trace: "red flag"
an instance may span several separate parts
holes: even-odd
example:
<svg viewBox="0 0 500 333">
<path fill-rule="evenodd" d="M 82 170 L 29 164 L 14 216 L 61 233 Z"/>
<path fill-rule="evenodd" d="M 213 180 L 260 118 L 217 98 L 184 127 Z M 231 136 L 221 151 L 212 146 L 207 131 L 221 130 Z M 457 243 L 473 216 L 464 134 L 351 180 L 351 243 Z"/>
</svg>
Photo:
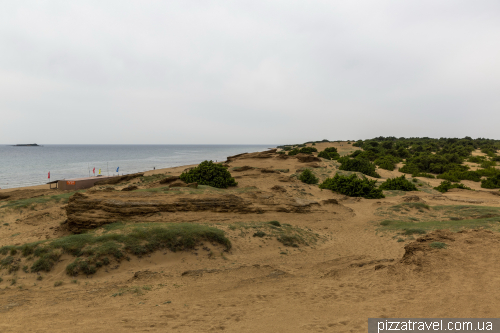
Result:
<svg viewBox="0 0 500 333">
<path fill-rule="evenodd" d="M 93 173 L 95 174 L 95 166 L 93 169 Z"/>
<path fill-rule="evenodd" d="M 48 179 L 50 179 L 50 170 L 48 173 Z"/>
</svg>

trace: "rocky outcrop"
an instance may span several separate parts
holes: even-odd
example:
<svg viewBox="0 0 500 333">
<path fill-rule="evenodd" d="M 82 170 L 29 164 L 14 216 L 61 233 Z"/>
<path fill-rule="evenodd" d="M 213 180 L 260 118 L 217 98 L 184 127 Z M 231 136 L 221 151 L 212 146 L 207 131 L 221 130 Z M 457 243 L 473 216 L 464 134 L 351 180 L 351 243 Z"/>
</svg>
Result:
<svg viewBox="0 0 500 333">
<path fill-rule="evenodd" d="M 227 159 L 226 163 L 232 162 L 236 160 L 246 159 L 257 158 L 261 159 L 264 158 L 272 158 L 276 153 L 277 149 L 270 149 L 270 150 L 262 152 L 250 153 L 245 153 L 227 157 Z"/>
<path fill-rule="evenodd" d="M 245 165 L 246 166 L 238 167 L 234 167 L 232 171 L 239 172 L 241 172 L 254 169 L 253 167 Z"/>
<path fill-rule="evenodd" d="M 243 193 L 226 193 L 222 194 L 206 193 L 194 193 L 185 187 L 177 189 L 175 195 L 172 190 L 163 192 L 117 191 L 110 192 L 100 191 L 81 193 L 77 193 L 70 197 L 68 204 L 65 208 L 67 217 L 67 225 L 69 230 L 74 233 L 79 233 L 85 230 L 99 227 L 103 225 L 120 221 L 155 222 L 164 222 L 169 213 L 173 214 L 195 212 L 207 212 L 241 214 L 262 214 L 267 212 L 300 213 L 310 213 L 328 211 L 337 214 L 352 214 L 350 209 L 340 204 L 336 204 L 332 201 L 326 201 L 320 202 L 299 197 L 290 197 L 282 186 L 276 185 L 269 192 L 249 189 Z M 186 184 L 191 187 L 198 184 Z"/>
<path fill-rule="evenodd" d="M 102 195 L 98 197 L 89 196 L 77 193 L 70 198 L 66 210 L 68 221 L 68 227 L 71 232 L 78 233 L 86 229 L 92 229 L 110 223 L 134 217 L 143 217 L 164 212 L 196 212 L 200 211 L 223 212 L 250 213 L 259 211 L 259 209 L 252 206 L 251 202 L 243 199 L 235 195 L 228 195 L 208 196 L 193 198 L 184 197 L 180 198 L 171 196 L 159 195 L 153 197 L 147 196 L 151 193 L 143 192 L 131 192 L 120 194 L 108 195 Z"/>
<path fill-rule="evenodd" d="M 180 179 L 180 177 L 178 176 L 172 176 L 165 178 L 159 181 L 161 182 L 158 183 L 163 184 L 168 184 Z"/>
<path fill-rule="evenodd" d="M 121 191 L 132 191 L 138 189 L 138 187 L 134 185 L 129 185 L 129 186 L 122 189 Z"/>
<path fill-rule="evenodd" d="M 141 177 L 145 174 L 143 173 L 134 173 L 136 174 L 132 174 L 110 178 L 96 182 L 94 185 L 112 185 L 117 184 L 128 181 L 135 178 Z"/>
</svg>

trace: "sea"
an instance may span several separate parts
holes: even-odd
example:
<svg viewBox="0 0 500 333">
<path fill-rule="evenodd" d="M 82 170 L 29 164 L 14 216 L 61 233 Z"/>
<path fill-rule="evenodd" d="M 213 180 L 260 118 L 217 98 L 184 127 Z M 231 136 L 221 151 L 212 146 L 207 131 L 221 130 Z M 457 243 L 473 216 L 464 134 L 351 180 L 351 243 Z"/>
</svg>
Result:
<svg viewBox="0 0 500 333">
<path fill-rule="evenodd" d="M 29 146 L 18 146 L 0 145 L 0 189 L 39 185 L 45 184 L 49 181 L 93 176 L 95 167 L 95 176 L 99 174 L 107 176 L 127 174 L 171 167 L 196 164 L 205 160 L 220 161 L 225 161 L 228 156 L 245 153 L 264 151 L 277 145 L 57 145 Z M 50 180 L 47 178 L 50 171 Z"/>
</svg>

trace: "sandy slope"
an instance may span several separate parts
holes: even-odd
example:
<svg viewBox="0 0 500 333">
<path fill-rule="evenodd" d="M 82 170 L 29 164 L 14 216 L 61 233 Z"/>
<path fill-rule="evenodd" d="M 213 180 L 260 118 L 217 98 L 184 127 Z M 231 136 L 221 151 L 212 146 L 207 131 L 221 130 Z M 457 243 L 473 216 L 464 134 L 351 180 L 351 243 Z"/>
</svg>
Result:
<svg viewBox="0 0 500 333">
<path fill-rule="evenodd" d="M 273 159 L 241 159 L 230 163 L 230 169 L 246 165 L 259 168 L 289 169 L 289 173 L 262 173 L 258 168 L 240 172 L 231 171 L 239 183 L 238 188 L 255 187 L 263 194 L 272 193 L 274 200 L 291 200 L 297 198 L 319 201 L 337 198 L 339 206 L 316 205 L 307 213 L 266 212 L 262 214 L 192 212 L 161 215 L 155 219 L 209 223 L 226 231 L 234 247 L 227 254 L 217 246 L 205 244 L 190 252 L 176 253 L 162 251 L 101 270 L 93 276 L 68 277 L 63 270 L 72 257 L 64 256 L 52 272 L 43 275 L 43 281 L 36 280 L 37 274 L 17 272 L 17 283 L 11 287 L 9 280 L 12 276 L 1 270 L 0 297 L 0 332 L 134 332 L 139 331 L 162 332 L 366 332 L 368 317 L 496 317 L 500 315 L 499 304 L 500 238 L 499 233 L 482 230 L 458 233 L 436 232 L 426 236 L 420 241 L 397 242 L 391 233 L 379 232 L 377 209 L 402 203 L 408 195 L 417 195 L 429 205 L 470 205 L 500 207 L 500 197 L 485 191 L 472 191 L 457 190 L 441 195 L 435 193 L 417 192 L 374 200 L 348 198 L 289 178 L 291 174 L 305 165 L 294 159 Z M 39 239 L 59 237 L 68 233 L 61 224 L 66 218 L 62 205 L 57 204 L 26 211 L 1 211 L 0 220 L 10 225 L 0 227 L 0 245 L 19 244 Z M 262 239 L 229 227 L 237 222 L 252 222 L 276 220 L 318 233 L 319 241 L 311 246 L 287 248 L 274 239 Z M 332 163 L 323 161 L 314 172 L 331 176 L 337 171 Z M 449 245 L 447 249 L 431 249 L 429 243 L 441 240 Z M 151 172 L 179 175 L 185 167 Z M 283 186 L 286 192 L 272 192 L 273 185 Z M 398 171 L 384 172 L 383 177 L 399 175 Z M 353 149 L 348 145 L 335 144 L 346 151 Z M 54 287 L 54 281 L 64 281 L 62 286 Z M 158 185 L 136 183 L 145 188 Z"/>
</svg>

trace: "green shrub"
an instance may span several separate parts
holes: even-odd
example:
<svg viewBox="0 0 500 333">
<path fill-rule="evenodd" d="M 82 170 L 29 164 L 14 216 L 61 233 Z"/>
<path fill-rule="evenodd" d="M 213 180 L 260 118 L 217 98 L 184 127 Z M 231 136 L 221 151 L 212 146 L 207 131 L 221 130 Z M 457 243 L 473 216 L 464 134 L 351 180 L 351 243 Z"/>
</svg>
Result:
<svg viewBox="0 0 500 333">
<path fill-rule="evenodd" d="M 299 150 L 299 153 L 310 154 L 314 153 L 312 152 L 317 152 L 317 149 L 314 147 L 304 147 Z"/>
<path fill-rule="evenodd" d="M 237 183 L 226 168 L 219 164 L 213 163 L 213 161 L 204 161 L 194 168 L 187 172 L 183 172 L 180 176 L 181 180 L 187 183 L 191 183 L 196 182 L 200 185 L 207 185 L 212 187 L 221 188 L 226 188 L 230 186 L 236 186 Z"/>
<path fill-rule="evenodd" d="M 347 157 L 339 158 L 339 162 L 341 163 L 340 170 L 360 172 L 369 176 L 377 178 L 381 178 L 379 174 L 375 172 L 375 165 L 367 160 L 359 158 L 352 159 Z"/>
<path fill-rule="evenodd" d="M 434 175 L 426 173 L 422 173 L 416 172 L 418 173 L 412 174 L 412 177 L 418 177 L 433 178 L 437 178 Z"/>
<path fill-rule="evenodd" d="M 298 178 L 298 179 L 307 184 L 317 184 L 319 180 L 309 169 L 305 169 L 300 175 Z"/>
<path fill-rule="evenodd" d="M 329 147 L 327 148 L 326 148 L 322 151 L 329 153 L 338 153 L 338 151 L 336 147 Z"/>
<path fill-rule="evenodd" d="M 422 152 L 422 153 L 417 154 L 412 157 L 407 159 L 406 165 L 399 169 L 404 173 L 408 173 L 412 174 L 420 172 L 435 173 L 440 174 L 452 170 L 465 171 L 469 170 L 467 166 L 461 165 L 463 159 L 460 155 L 456 154 L 431 154 L 427 152 Z"/>
<path fill-rule="evenodd" d="M 337 174 L 332 178 L 327 178 L 319 187 L 323 189 L 329 189 L 335 192 L 349 196 L 356 197 L 362 197 L 371 199 L 382 198 L 386 197 L 383 194 L 381 189 L 376 188 L 376 180 L 369 180 L 366 178 L 360 179 L 354 174 L 347 176 L 342 176 Z"/>
<path fill-rule="evenodd" d="M 384 190 L 390 190 L 411 191 L 418 191 L 418 190 L 414 184 L 406 179 L 404 174 L 402 176 L 395 178 L 390 178 L 388 179 L 379 186 L 379 189 Z"/>
<path fill-rule="evenodd" d="M 399 159 L 389 155 L 386 155 L 375 160 L 374 163 L 374 164 L 379 166 L 381 168 L 387 170 L 392 171 L 395 169 L 396 165 L 399 161 Z"/>
<path fill-rule="evenodd" d="M 328 152 L 322 151 L 318 154 L 318 158 L 319 157 L 329 160 L 336 160 L 341 157 L 340 156 L 339 154 L 334 152 L 330 153 Z"/>
<path fill-rule="evenodd" d="M 288 152 L 289 157 L 290 156 L 297 155 L 299 153 L 299 149 L 297 148 L 295 148 L 291 150 Z"/>
<path fill-rule="evenodd" d="M 479 169 L 474 172 L 478 173 L 481 177 L 494 177 L 498 175 L 500 175 L 500 169 L 499 169 L 492 167 L 488 167 L 490 168 Z"/>
<path fill-rule="evenodd" d="M 483 156 L 470 156 L 467 160 L 468 162 L 475 163 L 479 164 L 485 161 L 487 159 Z"/>
<path fill-rule="evenodd" d="M 472 189 L 468 187 L 463 184 L 459 183 L 453 184 L 449 181 L 445 180 L 446 181 L 442 181 L 440 185 L 433 188 L 436 190 L 443 193 L 447 192 L 449 189 L 456 188 L 471 190 Z"/>
<path fill-rule="evenodd" d="M 324 158 L 330 160 L 336 160 L 341 157 L 340 156 L 337 151 L 337 148 L 333 147 L 330 147 L 326 148 L 318 154 L 318 157 Z"/>
<path fill-rule="evenodd" d="M 492 167 L 497 165 L 495 161 L 491 161 L 488 160 L 484 161 L 480 164 L 481 168 L 487 168 Z"/>
<path fill-rule="evenodd" d="M 484 188 L 492 189 L 496 188 L 500 188 L 500 174 L 497 174 L 496 176 L 481 180 L 481 187 Z"/>
<path fill-rule="evenodd" d="M 469 180 L 473 181 L 478 182 L 482 179 L 481 178 L 480 174 L 474 171 L 460 171 L 452 170 L 454 171 L 449 171 L 437 176 L 437 178 L 442 179 L 444 179 L 453 182 L 458 182 L 461 180 Z"/>
<path fill-rule="evenodd" d="M 56 252 L 49 252 L 51 253 L 42 254 L 39 259 L 34 262 L 31 268 L 31 272 L 35 272 L 44 271 L 49 272 L 55 264 L 59 259 L 60 258 L 60 254 Z"/>
<path fill-rule="evenodd" d="M 363 145 L 363 140 L 360 140 L 356 141 L 356 142 L 352 144 L 352 146 L 357 147 L 362 147 Z"/>
</svg>

